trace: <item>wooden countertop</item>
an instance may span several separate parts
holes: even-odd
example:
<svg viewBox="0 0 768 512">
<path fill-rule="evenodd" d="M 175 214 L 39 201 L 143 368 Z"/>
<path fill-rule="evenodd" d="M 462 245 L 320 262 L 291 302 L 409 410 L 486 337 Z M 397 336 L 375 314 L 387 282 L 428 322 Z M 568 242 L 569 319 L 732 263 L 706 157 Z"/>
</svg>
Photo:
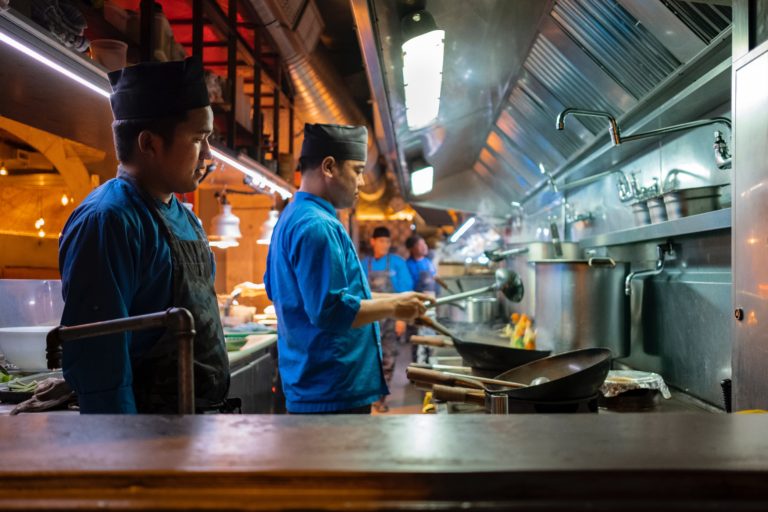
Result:
<svg viewBox="0 0 768 512">
<path fill-rule="evenodd" d="M 25 505 L 40 507 L 110 504 L 130 507 L 225 508 L 363 508 L 419 506 L 508 508 L 536 503 L 543 510 L 588 503 L 595 510 L 617 510 L 618 502 L 669 507 L 721 502 L 730 510 L 768 499 L 768 415 L 645 414 L 592 415 L 438 416 L 425 415 L 360 417 L 350 416 L 204 416 L 192 417 L 32 415 L 0 419 L 2 464 L 0 468 L 0 506 Z"/>
</svg>

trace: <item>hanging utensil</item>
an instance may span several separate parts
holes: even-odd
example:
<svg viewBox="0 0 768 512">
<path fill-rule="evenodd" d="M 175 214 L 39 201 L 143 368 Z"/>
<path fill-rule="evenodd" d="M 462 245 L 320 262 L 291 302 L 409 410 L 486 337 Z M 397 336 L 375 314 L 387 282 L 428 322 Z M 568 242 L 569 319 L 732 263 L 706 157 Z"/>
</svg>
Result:
<svg viewBox="0 0 768 512">
<path fill-rule="evenodd" d="M 522 280 L 519 275 L 506 269 L 497 269 L 494 275 L 495 282 L 492 285 L 438 298 L 427 305 L 428 308 L 443 304 L 454 302 L 459 300 L 484 294 L 490 292 L 500 291 L 508 300 L 515 302 L 520 302 L 524 295 L 524 286 Z"/>
</svg>

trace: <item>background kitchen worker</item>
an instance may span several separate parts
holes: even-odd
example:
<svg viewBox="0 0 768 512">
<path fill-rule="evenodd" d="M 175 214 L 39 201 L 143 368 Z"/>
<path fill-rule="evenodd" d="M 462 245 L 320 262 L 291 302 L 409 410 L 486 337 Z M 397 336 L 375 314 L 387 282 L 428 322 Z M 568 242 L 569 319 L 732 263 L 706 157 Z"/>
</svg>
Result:
<svg viewBox="0 0 768 512">
<path fill-rule="evenodd" d="M 406 240 L 405 245 L 410 254 L 409 258 L 405 261 L 414 285 L 413 290 L 419 292 L 432 296 L 436 296 L 439 279 L 434 265 L 428 257 L 429 249 L 425 240 L 419 234 L 414 234 Z M 412 360 L 415 362 L 425 362 L 429 356 L 429 347 L 421 345 L 412 345 Z M 407 330 L 407 337 L 410 341 L 410 337 L 419 333 L 421 327 L 414 325 L 408 325 Z"/>
<path fill-rule="evenodd" d="M 306 124 L 300 160 L 302 184 L 293 201 L 283 212 L 275 228 L 269 251 L 264 279 L 268 296 L 274 303 L 277 312 L 279 365 L 288 412 L 293 413 L 370 413 L 372 402 L 389 392 L 383 375 L 378 320 L 389 318 L 412 320 L 424 313 L 426 296 L 410 292 L 379 297 L 372 295 L 352 241 L 336 215 L 336 209 L 351 208 L 358 196 L 358 187 L 362 183 L 367 153 L 367 131 L 365 127 L 315 124 Z"/>
<path fill-rule="evenodd" d="M 364 257 L 361 262 L 367 277 L 370 289 L 374 293 L 400 293 L 414 290 L 412 280 L 404 259 L 396 254 L 390 254 L 391 242 L 390 230 L 382 225 L 374 229 L 370 242 L 373 255 Z M 390 386 L 396 363 L 398 339 L 406 334 L 406 321 L 388 318 L 380 321 L 383 369 L 386 383 Z M 385 395 L 372 405 L 379 412 L 389 411 Z"/>
<path fill-rule="evenodd" d="M 194 358 L 195 403 L 198 410 L 216 410 L 226 398 L 229 385 L 229 368 L 214 286 L 214 259 L 205 234 L 193 215 L 172 194 L 194 192 L 203 173 L 205 159 L 211 158 L 208 138 L 213 129 L 213 114 L 209 104 L 201 61 L 191 58 L 184 61 L 164 63 L 143 63 L 108 74 L 113 90 L 110 100 L 114 116 L 113 131 L 119 165 L 118 176 L 93 191 L 67 220 L 60 241 L 59 259 L 65 304 L 62 325 L 73 325 L 162 311 L 172 306 L 189 308 L 195 321 Z M 65 379 L 78 394 L 81 413 L 173 413 L 178 410 L 176 342 L 159 329 L 107 336 L 63 343 L 63 369 Z"/>
</svg>

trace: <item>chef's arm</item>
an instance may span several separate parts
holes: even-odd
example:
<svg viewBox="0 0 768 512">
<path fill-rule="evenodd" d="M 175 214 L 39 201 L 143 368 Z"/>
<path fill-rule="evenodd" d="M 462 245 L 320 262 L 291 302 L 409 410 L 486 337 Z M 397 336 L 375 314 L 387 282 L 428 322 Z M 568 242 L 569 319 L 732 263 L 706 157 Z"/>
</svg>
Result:
<svg viewBox="0 0 768 512">
<path fill-rule="evenodd" d="M 431 299 L 428 295 L 414 292 L 407 292 L 398 294 L 376 294 L 373 299 L 361 300 L 359 309 L 352 323 L 352 327 L 355 328 L 380 320 L 387 318 L 393 318 L 400 320 L 410 321 L 422 315 L 426 312 L 426 308 L 425 303 Z"/>
</svg>

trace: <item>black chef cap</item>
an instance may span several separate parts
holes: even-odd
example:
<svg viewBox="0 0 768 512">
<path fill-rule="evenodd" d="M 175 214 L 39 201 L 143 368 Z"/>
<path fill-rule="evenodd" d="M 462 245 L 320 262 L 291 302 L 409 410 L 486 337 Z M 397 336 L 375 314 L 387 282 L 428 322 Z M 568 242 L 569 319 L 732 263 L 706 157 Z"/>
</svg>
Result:
<svg viewBox="0 0 768 512">
<path fill-rule="evenodd" d="M 191 57 L 183 61 L 165 62 L 145 62 L 108 73 L 113 92 L 110 97 L 110 101 L 115 120 L 124 120 L 163 117 L 210 105 L 202 64 L 199 58 Z"/>
<path fill-rule="evenodd" d="M 312 124 L 306 123 L 304 129 L 304 138 L 300 157 L 307 158 L 323 158 L 330 155 L 338 160 L 349 160 L 366 161 L 368 136 L 366 126 L 351 126 L 324 124 Z"/>
<path fill-rule="evenodd" d="M 372 236 L 373 239 L 382 237 L 391 238 L 391 234 L 389 229 L 388 228 L 383 226 L 379 226 L 374 229 Z"/>
</svg>

